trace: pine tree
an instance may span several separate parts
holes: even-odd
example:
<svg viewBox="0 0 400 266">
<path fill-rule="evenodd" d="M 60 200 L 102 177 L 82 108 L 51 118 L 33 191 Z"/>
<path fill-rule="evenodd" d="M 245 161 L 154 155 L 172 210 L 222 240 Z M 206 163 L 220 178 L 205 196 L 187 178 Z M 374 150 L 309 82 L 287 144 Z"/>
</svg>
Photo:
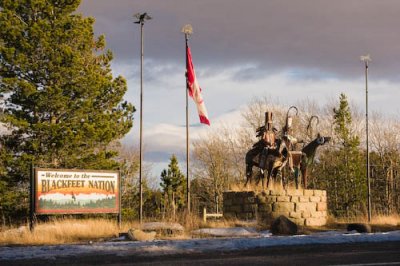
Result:
<svg viewBox="0 0 400 266">
<path fill-rule="evenodd" d="M 94 18 L 85 18 L 75 12 L 81 0 L 1 0 L 0 5 L 0 91 L 4 96 L 5 109 L 1 119 L 11 133 L 0 137 L 4 148 L 11 157 L 7 162 L 7 176 L 12 179 L 12 184 L 26 184 L 29 176 L 31 163 L 44 167 L 107 169 L 114 169 L 119 166 L 112 158 L 117 154 L 108 148 L 109 144 L 125 135 L 131 129 L 134 106 L 122 100 L 127 88 L 125 79 L 120 76 L 113 78 L 110 65 L 113 56 L 110 50 L 105 50 L 105 36 L 95 38 L 93 30 Z"/>
<path fill-rule="evenodd" d="M 186 187 L 185 177 L 179 168 L 178 161 L 175 155 L 172 155 L 170 159 L 170 164 L 168 165 L 168 169 L 164 169 L 161 174 L 161 181 L 160 185 L 163 190 L 165 198 L 164 200 L 164 204 L 168 209 L 172 209 L 174 218 L 175 214 L 176 208 L 182 208 L 184 204 L 185 187 Z"/>
<path fill-rule="evenodd" d="M 351 134 L 351 128 L 352 120 L 351 113 L 347 98 L 345 94 L 341 93 L 339 99 L 339 109 L 334 108 L 333 112 L 334 114 L 334 130 L 340 141 L 343 147 L 356 148 L 360 145 L 360 141 L 358 136 Z"/>
<path fill-rule="evenodd" d="M 337 205 L 335 209 L 344 214 L 349 215 L 356 210 L 360 210 L 363 204 L 365 204 L 365 178 L 364 163 L 362 153 L 359 148 L 360 144 L 360 141 L 358 136 L 352 133 L 351 129 L 352 125 L 352 119 L 350 109 L 346 95 L 342 93 L 339 99 L 339 108 L 333 110 L 334 124 L 334 130 L 340 145 L 338 150 L 334 152 L 332 160 L 337 160 L 337 164 L 330 164 L 333 169 L 335 187 L 331 190 L 336 192 L 337 201 L 336 199 Z"/>
</svg>

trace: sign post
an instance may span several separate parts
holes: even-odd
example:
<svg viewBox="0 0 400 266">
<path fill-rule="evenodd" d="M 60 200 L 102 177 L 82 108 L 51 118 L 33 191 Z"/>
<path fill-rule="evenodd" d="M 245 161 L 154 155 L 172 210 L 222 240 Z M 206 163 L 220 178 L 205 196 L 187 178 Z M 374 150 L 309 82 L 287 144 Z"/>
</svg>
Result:
<svg viewBox="0 0 400 266">
<path fill-rule="evenodd" d="M 34 166 L 35 165 L 31 164 L 30 183 L 30 208 L 29 213 L 30 211 L 29 225 L 30 231 L 33 231 L 35 226 L 34 215 L 35 209 L 34 211 L 35 205 L 35 181 L 34 170 Z"/>
</svg>

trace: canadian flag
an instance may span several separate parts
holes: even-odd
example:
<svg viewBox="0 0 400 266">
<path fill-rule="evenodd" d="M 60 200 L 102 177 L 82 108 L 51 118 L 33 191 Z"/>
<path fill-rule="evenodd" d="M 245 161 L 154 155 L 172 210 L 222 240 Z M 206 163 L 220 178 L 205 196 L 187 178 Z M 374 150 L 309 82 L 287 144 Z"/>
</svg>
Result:
<svg viewBox="0 0 400 266">
<path fill-rule="evenodd" d="M 187 61 L 187 83 L 190 97 L 192 97 L 196 104 L 201 123 L 205 124 L 210 125 L 209 119 L 208 118 L 208 114 L 202 97 L 201 92 L 202 91 L 198 83 L 193 65 L 192 60 L 191 51 L 190 53 L 190 49 L 187 45 L 186 51 Z"/>
</svg>

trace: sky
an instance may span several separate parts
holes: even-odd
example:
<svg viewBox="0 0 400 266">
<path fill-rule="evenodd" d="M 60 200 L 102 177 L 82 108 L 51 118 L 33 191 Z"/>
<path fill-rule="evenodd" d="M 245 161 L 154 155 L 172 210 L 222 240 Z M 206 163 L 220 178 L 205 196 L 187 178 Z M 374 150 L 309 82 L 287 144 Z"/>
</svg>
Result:
<svg viewBox="0 0 400 266">
<path fill-rule="evenodd" d="M 195 69 L 209 115 L 211 126 L 200 124 L 193 100 L 189 104 L 189 116 L 191 141 L 223 125 L 238 125 L 241 118 L 240 112 L 252 99 L 270 97 L 289 107 L 300 100 L 312 100 L 322 105 L 332 99 L 338 99 L 341 92 L 345 93 L 354 104 L 365 110 L 365 65 L 360 60 L 361 55 L 371 54 L 372 61 L 369 65 L 368 85 L 369 105 L 370 112 L 379 112 L 388 116 L 400 117 L 400 77 L 398 73 L 400 66 L 400 15 L 400 1 L 391 0 L 220 0 L 83 0 L 78 12 L 96 19 L 94 27 L 96 35 L 105 34 L 108 48 L 114 52 L 112 67 L 114 74 L 124 76 L 128 82 L 127 100 L 134 104 L 137 110 L 132 131 L 122 140 L 125 145 L 138 145 L 139 136 L 140 80 L 140 26 L 134 23 L 133 14 L 146 12 L 153 18 L 144 24 L 143 127 L 144 162 L 153 164 L 156 175 L 167 167 L 171 154 L 176 154 L 183 169 L 185 165 L 185 39 L 180 29 L 186 24 L 193 25 L 193 32 L 189 40 Z"/>
<path fill-rule="evenodd" d="M 400 241 L 400 231 L 396 231 L 361 234 L 354 231 L 349 232 L 341 231 L 328 231 L 306 235 L 280 236 L 274 236 L 268 231 L 257 232 L 254 228 L 204 228 L 196 231 L 208 232 L 211 238 L 195 238 L 187 240 L 167 240 L 145 241 L 122 241 L 100 242 L 85 244 L 79 244 L 28 246 L 16 246 L 10 247 L 4 246 L 0 247 L 0 262 L 11 263 L 17 260 L 28 259 L 41 259 L 54 261 L 61 256 L 66 257 L 72 257 L 87 255 L 100 254 L 114 255 L 122 257 L 127 256 L 158 256 L 196 253 L 219 252 L 225 252 L 269 247 L 299 245 L 321 245 L 355 243 L 372 243 L 390 241 Z M 396 265 L 382 262 L 373 265 Z M 224 238 L 215 238 L 215 236 L 222 237 Z"/>
</svg>

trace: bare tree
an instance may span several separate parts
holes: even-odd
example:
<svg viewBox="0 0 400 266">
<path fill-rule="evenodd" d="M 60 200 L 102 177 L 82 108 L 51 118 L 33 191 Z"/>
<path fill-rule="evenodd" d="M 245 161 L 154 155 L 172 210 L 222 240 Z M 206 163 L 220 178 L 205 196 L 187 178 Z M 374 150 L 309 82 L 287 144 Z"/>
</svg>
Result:
<svg viewBox="0 0 400 266">
<path fill-rule="evenodd" d="M 123 214 L 131 219 L 137 217 L 137 211 L 139 207 L 139 148 L 131 146 L 119 146 L 119 156 L 117 159 L 121 165 L 120 171 L 121 175 L 121 183 L 122 189 L 121 193 Z M 144 208 L 145 214 L 153 216 L 154 208 L 158 207 L 158 203 L 151 202 L 157 187 L 158 186 L 153 183 L 156 182 L 151 175 L 152 164 L 146 163 L 143 166 L 143 173 L 142 180 L 143 188 L 144 206 L 153 206 L 152 208 L 148 207 Z"/>
<path fill-rule="evenodd" d="M 197 180 L 197 184 L 201 183 L 208 188 L 206 191 L 193 191 L 194 194 L 204 193 L 210 196 L 210 190 L 212 194 L 207 205 L 216 209 L 221 207 L 222 199 L 222 193 L 231 188 L 232 184 L 237 184 L 244 176 L 244 155 L 246 147 L 239 140 L 244 138 L 242 137 L 239 130 L 225 126 L 221 127 L 212 131 L 206 136 L 201 137 L 199 140 L 194 141 L 193 146 L 193 175 Z M 197 195 L 205 200 L 206 195 Z"/>
</svg>

